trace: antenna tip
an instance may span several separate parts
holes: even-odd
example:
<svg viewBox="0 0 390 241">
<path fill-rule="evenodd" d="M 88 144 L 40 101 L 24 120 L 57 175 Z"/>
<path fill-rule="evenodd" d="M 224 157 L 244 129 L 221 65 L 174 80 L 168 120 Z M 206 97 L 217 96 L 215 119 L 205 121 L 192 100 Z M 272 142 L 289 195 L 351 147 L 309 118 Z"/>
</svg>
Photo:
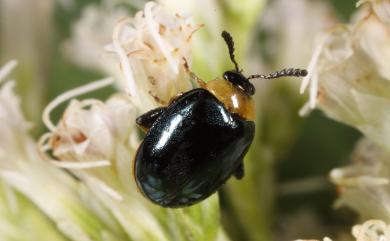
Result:
<svg viewBox="0 0 390 241">
<path fill-rule="evenodd" d="M 221 35 L 225 40 L 226 41 L 232 42 L 233 41 L 232 37 L 230 33 L 224 30 L 223 30 L 221 34 Z"/>
<path fill-rule="evenodd" d="M 306 69 L 301 69 L 299 73 L 299 75 L 303 77 L 307 76 L 308 72 Z"/>
</svg>

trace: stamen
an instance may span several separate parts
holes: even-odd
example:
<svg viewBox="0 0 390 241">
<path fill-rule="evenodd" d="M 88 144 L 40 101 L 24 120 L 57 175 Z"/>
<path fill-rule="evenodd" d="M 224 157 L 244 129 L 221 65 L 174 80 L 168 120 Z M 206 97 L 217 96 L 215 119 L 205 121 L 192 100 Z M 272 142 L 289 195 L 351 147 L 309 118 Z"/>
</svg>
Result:
<svg viewBox="0 0 390 241">
<path fill-rule="evenodd" d="M 144 14 L 145 12 L 145 18 L 149 31 L 156 43 L 167 60 L 172 69 L 175 74 L 179 74 L 179 69 L 178 64 L 173 58 L 169 50 L 169 48 L 162 39 L 158 32 L 157 28 L 156 23 L 153 18 L 152 11 L 152 7 L 154 7 L 156 3 L 150 2 L 145 5 L 145 9 Z"/>
<path fill-rule="evenodd" d="M 8 62 L 1 68 L 0 69 L 0 84 L 8 74 L 17 66 L 18 62 L 16 60 L 12 60 Z"/>
<path fill-rule="evenodd" d="M 309 100 L 311 110 L 312 109 L 314 109 L 316 105 L 318 89 L 318 85 L 319 77 L 317 73 L 315 73 L 312 77 L 312 79 L 310 87 Z"/>
<path fill-rule="evenodd" d="M 303 107 L 299 110 L 299 116 L 302 117 L 303 117 L 308 115 L 311 109 L 310 107 L 310 103 L 308 102 L 306 102 Z"/>
<path fill-rule="evenodd" d="M 360 174 L 356 174 L 355 172 L 357 172 L 352 168 L 335 168 L 337 169 L 333 169 L 330 173 L 330 177 L 332 181 L 338 185 L 342 186 L 359 187 L 364 187 L 362 188 L 368 187 L 379 186 L 388 185 L 390 181 L 386 178 Z"/>
<path fill-rule="evenodd" d="M 38 151 L 38 153 L 43 160 L 47 160 L 49 159 L 47 155 L 46 156 L 46 152 L 50 150 L 51 148 L 49 144 L 47 142 L 51 139 L 52 135 L 52 133 L 50 132 L 43 134 L 39 139 L 37 143 Z"/>
<path fill-rule="evenodd" d="M 64 102 L 70 99 L 83 94 L 102 88 L 112 84 L 114 81 L 114 79 L 110 77 L 111 78 L 107 78 L 90 83 L 65 92 L 58 96 L 47 105 L 43 112 L 43 114 L 42 118 L 45 125 L 50 131 L 54 131 L 56 128 L 52 121 L 50 119 L 50 113 L 58 106 Z"/>
<path fill-rule="evenodd" d="M 356 8 L 358 8 L 362 5 L 370 1 L 371 0 L 359 0 L 356 4 L 356 6 L 355 4 Z"/>
<path fill-rule="evenodd" d="M 316 73 L 315 69 L 317 65 L 322 51 L 328 39 L 328 36 L 322 36 L 319 41 L 319 43 L 315 49 L 308 66 L 307 68 L 308 74 L 305 78 L 303 78 L 300 88 L 300 94 L 303 94 L 309 85 L 313 75 L 317 74 Z"/>
<path fill-rule="evenodd" d="M 49 160 L 51 161 L 49 162 L 58 167 L 68 169 L 87 169 L 103 167 L 111 166 L 111 165 L 110 161 L 106 160 L 90 161 L 83 162 L 65 161 L 53 160 Z"/>
<path fill-rule="evenodd" d="M 128 85 L 128 90 L 131 96 L 137 101 L 138 101 L 137 87 L 134 77 L 133 79 L 133 72 L 131 68 L 127 54 L 123 48 L 120 42 L 120 36 L 123 26 L 124 26 L 131 23 L 131 19 L 125 18 L 127 19 L 122 19 L 115 27 L 113 33 L 113 49 L 117 54 L 119 56 L 119 60 L 121 64 L 125 78 L 128 82 L 129 86 Z"/>
<path fill-rule="evenodd" d="M 117 201 L 122 201 L 123 199 L 122 195 L 112 188 L 103 182 L 95 178 L 90 177 L 90 178 L 87 179 L 87 181 L 91 181 L 95 186 L 97 183 L 97 187 L 114 199 L 119 200 Z"/>
</svg>

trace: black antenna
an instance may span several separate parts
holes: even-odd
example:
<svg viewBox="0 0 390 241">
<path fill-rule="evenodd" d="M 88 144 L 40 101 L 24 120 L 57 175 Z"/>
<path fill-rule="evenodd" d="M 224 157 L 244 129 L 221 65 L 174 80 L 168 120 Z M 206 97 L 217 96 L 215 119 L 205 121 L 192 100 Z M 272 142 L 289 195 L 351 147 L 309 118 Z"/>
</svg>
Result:
<svg viewBox="0 0 390 241">
<path fill-rule="evenodd" d="M 235 66 L 235 70 L 238 72 L 242 72 L 239 69 L 238 65 L 235 59 L 234 52 L 234 42 L 232 36 L 227 31 L 223 31 L 222 34 L 222 36 L 226 43 L 228 47 L 230 58 L 232 62 L 233 62 Z"/>
<path fill-rule="evenodd" d="M 303 77 L 307 75 L 308 74 L 307 70 L 303 69 L 299 69 L 289 68 L 290 69 L 285 69 L 266 75 L 259 74 L 255 75 L 251 75 L 246 79 L 252 79 L 256 78 L 269 79 L 277 78 L 287 76 Z"/>
</svg>

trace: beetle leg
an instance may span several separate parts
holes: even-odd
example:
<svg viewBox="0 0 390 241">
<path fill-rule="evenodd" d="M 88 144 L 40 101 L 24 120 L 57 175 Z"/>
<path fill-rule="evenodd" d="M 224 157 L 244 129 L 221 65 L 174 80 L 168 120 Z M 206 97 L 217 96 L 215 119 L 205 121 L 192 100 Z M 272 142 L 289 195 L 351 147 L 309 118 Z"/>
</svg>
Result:
<svg viewBox="0 0 390 241">
<path fill-rule="evenodd" d="M 186 71 L 189 75 L 191 80 L 194 81 L 196 81 L 198 85 L 202 88 L 206 88 L 206 82 L 205 82 L 189 69 L 188 63 L 186 59 L 184 57 L 183 59 L 184 63 L 184 67 Z"/>
<path fill-rule="evenodd" d="M 167 107 L 160 107 L 153 109 L 137 117 L 136 122 L 144 131 L 147 131 L 153 124 L 161 114 L 165 111 Z"/>
<path fill-rule="evenodd" d="M 238 167 L 237 167 L 233 173 L 234 177 L 239 180 L 243 178 L 244 176 L 244 166 L 243 162 L 241 162 Z"/>
<path fill-rule="evenodd" d="M 161 99 L 150 90 L 147 92 L 153 97 L 155 101 L 162 105 L 167 105 L 167 103 L 165 101 Z"/>
</svg>

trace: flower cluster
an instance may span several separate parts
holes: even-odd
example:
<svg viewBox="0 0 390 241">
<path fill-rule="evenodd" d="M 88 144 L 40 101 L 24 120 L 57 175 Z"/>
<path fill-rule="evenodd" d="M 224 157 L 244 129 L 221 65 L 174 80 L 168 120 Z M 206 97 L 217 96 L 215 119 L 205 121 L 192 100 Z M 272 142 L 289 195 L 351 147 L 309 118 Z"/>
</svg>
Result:
<svg viewBox="0 0 390 241">
<path fill-rule="evenodd" d="M 356 240 L 389 240 L 389 232 L 390 212 L 389 202 L 390 198 L 389 180 L 390 136 L 389 114 L 390 98 L 390 44 L 389 5 L 388 1 L 359 1 L 357 5 L 366 4 L 354 16 L 352 23 L 340 25 L 321 35 L 318 39 L 318 44 L 313 54 L 308 68 L 309 74 L 303 81 L 301 87 L 301 93 L 309 86 L 310 97 L 309 102 L 301 109 L 301 114 L 305 114 L 311 109 L 317 106 L 333 119 L 349 124 L 361 131 L 365 136 L 357 145 L 351 158 L 353 165 L 332 170 L 330 174 L 331 181 L 337 185 L 340 196 L 335 206 L 347 205 L 358 212 L 362 220 L 369 220 L 360 225 L 354 226 L 352 233 Z"/>
<path fill-rule="evenodd" d="M 373 11 L 378 17 L 381 21 L 387 24 L 390 24 L 390 2 L 387 0 L 361 0 L 356 3 L 357 7 L 361 6 L 361 5 L 365 4 L 369 5 L 369 8 L 372 8 Z"/>
<path fill-rule="evenodd" d="M 373 143 L 367 139 L 363 139 L 358 143 L 352 156 L 353 165 L 347 167 L 335 169 L 331 171 L 330 176 L 331 180 L 339 187 L 340 197 L 335 206 L 347 205 L 359 213 L 363 220 L 375 218 L 390 222 L 390 207 L 389 203 L 390 197 L 390 190 L 389 186 L 390 174 L 390 164 L 389 160 L 390 154 L 386 151 Z"/>
<path fill-rule="evenodd" d="M 303 107 L 301 115 L 317 105 L 330 117 L 354 126 L 375 142 L 381 145 L 385 145 L 390 142 L 387 108 L 389 104 L 390 76 L 389 67 L 390 59 L 390 40 L 389 27 L 370 11 L 363 9 L 356 17 L 356 22 L 349 25 L 341 25 L 333 29 L 319 38 L 319 42 L 308 68 L 310 74 L 303 80 L 301 88 L 302 93 L 310 83 L 310 101 Z"/>
<path fill-rule="evenodd" d="M 108 45 L 106 49 L 115 53 L 119 60 L 123 75 L 119 80 L 122 88 L 131 95 L 134 103 L 140 110 L 144 111 L 150 109 L 156 105 L 167 104 L 170 99 L 178 93 L 190 89 L 192 85 L 188 78 L 184 65 L 184 61 L 191 61 L 190 53 L 191 39 L 193 34 L 201 25 L 194 25 L 189 18 L 184 17 L 178 13 L 174 15 L 161 7 L 152 2 L 145 4 L 145 10 L 136 14 L 134 18 L 125 18 L 120 21 L 114 29 L 112 44 Z"/>
</svg>

